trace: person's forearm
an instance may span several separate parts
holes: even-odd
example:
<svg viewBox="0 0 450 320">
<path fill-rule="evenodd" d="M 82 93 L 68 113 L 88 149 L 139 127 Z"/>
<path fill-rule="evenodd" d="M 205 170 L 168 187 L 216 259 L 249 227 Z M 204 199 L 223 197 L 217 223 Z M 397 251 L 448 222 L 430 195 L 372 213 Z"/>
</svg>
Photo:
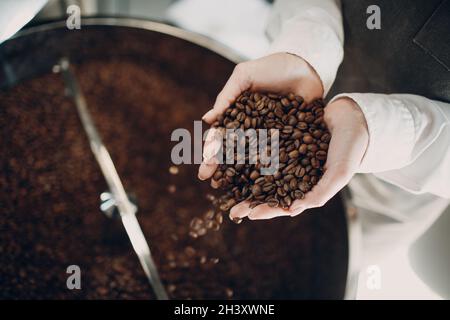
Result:
<svg viewBox="0 0 450 320">
<path fill-rule="evenodd" d="M 345 96 L 354 100 L 362 110 L 367 122 L 369 134 L 369 143 L 366 153 L 363 158 L 359 171 L 363 173 L 373 173 L 379 178 L 415 193 L 431 193 L 443 197 L 450 198 L 450 105 L 415 95 L 403 94 L 394 94 L 390 95 L 353 93 L 339 95 L 332 100 Z"/>
<path fill-rule="evenodd" d="M 295 1 L 289 0 L 280 0 L 275 2 L 273 10 L 268 26 L 267 31 L 269 37 L 273 41 L 268 53 L 281 52 L 288 52 L 299 56 L 309 63 L 321 79 L 323 86 L 323 95 L 325 96 L 334 82 L 338 68 L 343 58 L 343 30 L 342 19 L 339 2 L 335 0 L 316 1 L 308 0 Z"/>
</svg>

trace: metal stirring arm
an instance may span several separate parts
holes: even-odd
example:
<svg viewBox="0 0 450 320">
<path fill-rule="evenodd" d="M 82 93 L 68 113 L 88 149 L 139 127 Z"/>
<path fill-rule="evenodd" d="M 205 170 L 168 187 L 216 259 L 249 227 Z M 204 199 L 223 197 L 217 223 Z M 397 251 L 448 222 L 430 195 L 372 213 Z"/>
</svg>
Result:
<svg viewBox="0 0 450 320">
<path fill-rule="evenodd" d="M 159 277 L 150 249 L 136 217 L 136 208 L 129 200 L 112 160 L 98 133 L 88 110 L 86 101 L 82 94 L 75 76 L 70 69 L 70 64 L 68 58 L 62 58 L 59 65 L 65 82 L 66 87 L 70 94 L 74 99 L 81 122 L 89 140 L 91 149 L 100 167 L 104 177 L 113 196 L 123 224 L 134 249 L 138 257 L 142 267 L 158 299 L 167 301 L 168 297 Z"/>
</svg>

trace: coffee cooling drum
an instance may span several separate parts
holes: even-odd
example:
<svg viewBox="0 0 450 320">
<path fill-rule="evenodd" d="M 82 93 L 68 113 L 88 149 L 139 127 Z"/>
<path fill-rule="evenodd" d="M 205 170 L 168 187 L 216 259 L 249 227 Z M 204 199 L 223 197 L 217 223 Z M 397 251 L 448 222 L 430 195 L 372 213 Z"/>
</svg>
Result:
<svg viewBox="0 0 450 320">
<path fill-rule="evenodd" d="M 110 219 L 99 211 L 99 195 L 108 189 L 91 151 L 72 99 L 65 95 L 64 81 L 54 66 L 63 55 L 69 57 L 95 122 L 127 191 L 135 197 L 139 208 L 137 216 L 151 248 L 162 280 L 171 298 L 264 299 L 341 299 L 344 295 L 348 258 L 346 221 L 343 205 L 339 194 L 322 208 L 311 210 L 295 218 L 280 218 L 268 221 L 246 221 L 236 226 L 225 217 L 219 231 L 209 230 L 205 236 L 194 239 L 188 235 L 192 219 L 205 216 L 212 207 L 211 200 L 215 194 L 208 183 L 197 181 L 197 164 L 173 165 L 170 156 L 174 143 L 170 139 L 172 131 L 182 127 L 192 132 L 194 123 L 211 107 L 217 94 L 231 73 L 238 58 L 234 53 L 207 39 L 164 24 L 128 19 L 86 19 L 81 30 L 68 31 L 62 23 L 37 26 L 0 45 L 0 123 L 2 142 L 0 161 L 0 299 L 154 299 L 153 294 L 119 220 Z M 67 267 L 77 265 L 81 273 L 81 290 L 70 290 L 67 286 Z"/>
</svg>

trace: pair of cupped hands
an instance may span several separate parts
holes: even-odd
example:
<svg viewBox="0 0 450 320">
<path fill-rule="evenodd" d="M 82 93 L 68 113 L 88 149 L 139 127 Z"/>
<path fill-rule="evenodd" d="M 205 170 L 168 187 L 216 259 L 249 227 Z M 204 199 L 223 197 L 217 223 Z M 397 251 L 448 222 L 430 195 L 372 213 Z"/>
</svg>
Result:
<svg viewBox="0 0 450 320">
<path fill-rule="evenodd" d="M 365 118 L 360 108 L 352 99 L 343 97 L 333 101 L 324 108 L 324 119 L 332 135 L 328 151 L 328 157 L 324 167 L 325 173 L 314 188 L 305 195 L 304 199 L 294 201 L 289 209 L 273 208 L 264 203 L 251 210 L 247 201 L 236 204 L 230 211 L 230 218 L 242 218 L 247 217 L 252 220 L 269 219 L 281 216 L 295 216 L 310 208 L 322 206 L 347 184 L 358 169 L 368 145 L 369 137 Z M 232 103 L 244 90 L 284 93 L 292 92 L 303 97 L 307 103 L 323 97 L 323 87 L 320 78 L 310 65 L 300 57 L 286 53 L 277 53 L 255 60 L 241 63 L 237 65 L 224 87 L 217 97 L 213 108 L 204 115 L 202 119 L 211 125 Z M 210 179 L 218 166 L 212 157 L 204 157 L 203 162 L 200 166 L 198 175 L 201 180 Z M 214 153 L 211 140 L 207 138 L 204 147 L 204 155 Z"/>
</svg>

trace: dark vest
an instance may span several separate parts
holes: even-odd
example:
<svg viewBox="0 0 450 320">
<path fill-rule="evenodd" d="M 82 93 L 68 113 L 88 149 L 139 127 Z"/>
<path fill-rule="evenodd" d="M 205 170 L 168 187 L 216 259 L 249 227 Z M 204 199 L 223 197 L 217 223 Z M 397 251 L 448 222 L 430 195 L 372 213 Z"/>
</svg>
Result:
<svg viewBox="0 0 450 320">
<path fill-rule="evenodd" d="M 423 0 L 417 1 L 399 0 L 343 0 L 342 4 L 345 38 L 345 51 L 344 60 L 339 69 L 336 81 L 331 90 L 329 97 L 342 92 L 408 93 L 420 95 L 428 98 L 446 102 L 450 102 L 450 0 Z M 369 30 L 366 25 L 367 18 L 372 14 L 365 13 L 369 5 L 378 5 L 381 10 L 381 30 Z"/>
</svg>

